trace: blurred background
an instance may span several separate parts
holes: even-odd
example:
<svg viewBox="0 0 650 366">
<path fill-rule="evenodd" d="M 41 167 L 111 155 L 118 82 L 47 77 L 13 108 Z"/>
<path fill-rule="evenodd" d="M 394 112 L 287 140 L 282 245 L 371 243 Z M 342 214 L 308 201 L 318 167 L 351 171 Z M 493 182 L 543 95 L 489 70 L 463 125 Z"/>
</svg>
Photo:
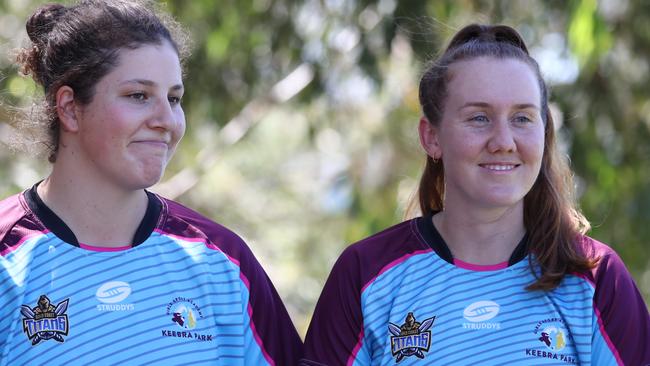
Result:
<svg viewBox="0 0 650 366">
<path fill-rule="evenodd" d="M 238 233 L 247 241 L 277 287 L 301 335 L 305 333 L 313 308 L 332 264 L 347 245 L 403 220 L 405 206 L 417 185 L 424 158 L 416 135 L 420 113 L 416 90 L 425 62 L 436 56 L 456 30 L 469 23 L 506 23 L 521 32 L 551 88 L 551 99 L 563 147 L 575 169 L 581 208 L 594 226 L 589 235 L 612 246 L 621 256 L 650 304 L 650 72 L 650 2 L 641 0 L 500 1 L 440 0 L 250 0 L 196 1 L 170 0 L 163 5 L 191 32 L 195 46 L 187 64 L 186 93 L 183 102 L 188 124 L 187 133 L 163 180 L 152 190 L 190 206 Z M 29 79 L 19 76 L 12 62 L 12 50 L 25 42 L 24 22 L 41 0 L 0 0 L 0 143 L 9 142 L 16 107 L 28 108 L 42 94 Z M 46 158 L 0 146 L 0 197 L 26 189 L 49 173 Z"/>
</svg>

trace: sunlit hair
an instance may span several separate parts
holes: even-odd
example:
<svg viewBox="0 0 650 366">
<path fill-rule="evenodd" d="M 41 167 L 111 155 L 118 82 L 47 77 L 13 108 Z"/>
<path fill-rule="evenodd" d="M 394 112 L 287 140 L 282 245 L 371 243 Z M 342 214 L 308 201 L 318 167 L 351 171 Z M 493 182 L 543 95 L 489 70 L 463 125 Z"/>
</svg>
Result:
<svg viewBox="0 0 650 366">
<path fill-rule="evenodd" d="M 39 134 L 44 135 L 43 142 L 48 153 L 50 162 L 54 162 L 58 148 L 59 122 L 56 110 L 56 94 L 59 88 L 66 85 L 73 89 L 75 101 L 81 105 L 86 105 L 92 101 L 95 84 L 119 64 L 119 50 L 124 49 L 135 49 L 141 46 L 150 44 L 159 45 L 169 41 L 182 62 L 189 52 L 188 37 L 178 24 L 164 13 L 157 11 L 154 2 L 147 0 L 82 0 L 73 5 L 49 4 L 38 7 L 26 22 L 26 30 L 30 40 L 29 44 L 18 51 L 17 61 L 23 74 L 31 76 L 35 82 L 43 87 L 45 98 L 41 112 L 29 115 L 23 126 L 29 126 Z"/>
<path fill-rule="evenodd" d="M 456 34 L 443 54 L 428 66 L 421 79 L 419 89 L 419 97 L 424 116 L 432 125 L 438 125 L 441 121 L 447 96 L 447 86 L 452 76 L 449 72 L 449 66 L 456 62 L 481 57 L 491 57 L 499 59 L 518 59 L 528 64 L 537 77 L 541 96 L 541 114 L 544 125 L 544 150 L 539 176 L 531 189 L 524 198 L 524 223 L 529 239 L 528 251 L 533 254 L 541 269 L 541 274 L 534 283 L 528 286 L 528 290 L 551 290 L 557 287 L 565 274 L 591 269 L 595 263 L 584 255 L 576 243 L 591 226 L 577 208 L 574 192 L 573 174 L 568 165 L 567 158 L 558 152 L 554 124 L 548 104 L 548 92 L 537 62 L 530 56 L 523 40 L 513 28 L 502 25 L 479 25 L 473 24 L 465 27 Z M 412 216 L 418 205 L 422 215 L 426 216 L 444 210 L 444 167 L 441 159 L 435 161 L 428 155 L 417 193 L 408 205 L 407 215 Z M 531 270 L 535 271 L 531 260 Z"/>
</svg>

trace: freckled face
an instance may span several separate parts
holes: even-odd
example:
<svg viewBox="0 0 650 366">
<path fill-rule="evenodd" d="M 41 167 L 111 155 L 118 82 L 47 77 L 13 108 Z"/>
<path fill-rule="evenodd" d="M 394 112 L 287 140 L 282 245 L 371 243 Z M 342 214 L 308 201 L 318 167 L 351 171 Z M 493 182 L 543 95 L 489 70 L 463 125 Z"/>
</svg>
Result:
<svg viewBox="0 0 650 366">
<path fill-rule="evenodd" d="M 523 198 L 530 190 L 539 175 L 544 148 L 544 126 L 541 116 L 540 104 L 541 100 L 540 88 L 534 71 L 528 64 L 516 59 L 500 59 L 489 57 L 481 57 L 452 64 L 449 70 L 451 79 L 447 86 L 448 94 L 444 107 L 443 117 L 439 124 L 430 130 L 432 143 L 426 148 L 430 155 L 434 154 L 443 160 L 445 179 L 445 207 L 453 206 L 461 209 L 507 207 L 523 204 Z"/>
<path fill-rule="evenodd" d="M 160 45 L 144 45 L 134 49 L 123 49 L 119 52 L 118 65 L 96 84 L 93 99 L 88 105 L 80 106 L 78 116 L 79 129 L 78 136 L 79 171 L 85 174 L 94 174 L 103 180 L 108 181 L 125 190 L 136 190 L 149 187 L 159 181 L 185 130 L 185 117 L 179 101 L 183 94 L 182 73 L 178 56 L 170 44 L 164 42 Z"/>
</svg>

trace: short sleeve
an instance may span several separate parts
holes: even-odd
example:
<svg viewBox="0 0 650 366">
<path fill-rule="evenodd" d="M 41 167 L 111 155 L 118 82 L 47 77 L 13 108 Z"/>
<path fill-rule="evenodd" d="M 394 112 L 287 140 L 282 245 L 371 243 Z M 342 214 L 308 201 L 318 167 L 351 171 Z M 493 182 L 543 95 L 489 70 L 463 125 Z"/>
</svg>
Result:
<svg viewBox="0 0 650 366">
<path fill-rule="evenodd" d="M 252 356 L 259 347 L 265 360 L 270 365 L 285 366 L 297 365 L 302 353 L 302 342 L 277 292 L 259 263 L 248 249 L 244 247 L 245 251 L 240 258 L 241 279 L 247 288 L 241 294 L 248 294 L 248 299 L 243 299 L 248 322 L 245 326 L 250 336 L 245 346 L 245 356 Z M 246 365 L 256 365 L 263 364 L 262 360 L 257 361 L 247 360 Z"/>
<path fill-rule="evenodd" d="M 334 365 L 365 364 L 357 361 L 370 358 L 364 355 L 365 351 L 362 346 L 363 334 L 363 319 L 361 301 L 362 283 L 358 253 L 352 248 L 348 248 L 337 261 L 332 270 L 317 303 L 305 340 L 305 356 L 300 365 Z"/>
<path fill-rule="evenodd" d="M 592 364 L 599 365 L 617 364 L 622 365 L 650 365 L 650 316 L 646 305 L 630 274 L 620 258 L 613 250 L 608 248 L 607 252 L 602 255 L 594 274 L 595 286 L 594 303 L 595 317 L 592 341 Z"/>
</svg>

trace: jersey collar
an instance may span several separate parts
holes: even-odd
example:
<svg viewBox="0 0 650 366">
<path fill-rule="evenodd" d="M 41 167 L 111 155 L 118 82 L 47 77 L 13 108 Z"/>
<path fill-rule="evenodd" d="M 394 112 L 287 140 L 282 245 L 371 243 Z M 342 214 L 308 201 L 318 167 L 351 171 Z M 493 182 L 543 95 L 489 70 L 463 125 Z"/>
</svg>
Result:
<svg viewBox="0 0 650 366">
<path fill-rule="evenodd" d="M 24 197 L 27 204 L 30 209 L 38 218 L 49 231 L 65 242 L 77 247 L 79 247 L 79 243 L 76 237 L 68 225 L 45 204 L 37 193 L 37 186 L 41 183 L 38 182 L 30 189 L 25 192 Z M 143 218 L 135 233 L 131 247 L 134 247 L 144 242 L 151 234 L 155 228 L 162 210 L 162 204 L 159 198 L 154 194 L 148 191 L 145 191 L 147 195 L 148 199 L 147 209 Z"/>
<path fill-rule="evenodd" d="M 433 224 L 432 217 L 434 215 L 428 215 L 417 218 L 417 226 L 418 230 L 426 242 L 436 253 L 440 257 L 449 263 L 454 264 L 453 257 L 446 243 L 438 231 Z M 528 253 L 528 235 L 527 232 L 515 248 L 508 261 L 508 267 L 524 259 Z"/>
</svg>

